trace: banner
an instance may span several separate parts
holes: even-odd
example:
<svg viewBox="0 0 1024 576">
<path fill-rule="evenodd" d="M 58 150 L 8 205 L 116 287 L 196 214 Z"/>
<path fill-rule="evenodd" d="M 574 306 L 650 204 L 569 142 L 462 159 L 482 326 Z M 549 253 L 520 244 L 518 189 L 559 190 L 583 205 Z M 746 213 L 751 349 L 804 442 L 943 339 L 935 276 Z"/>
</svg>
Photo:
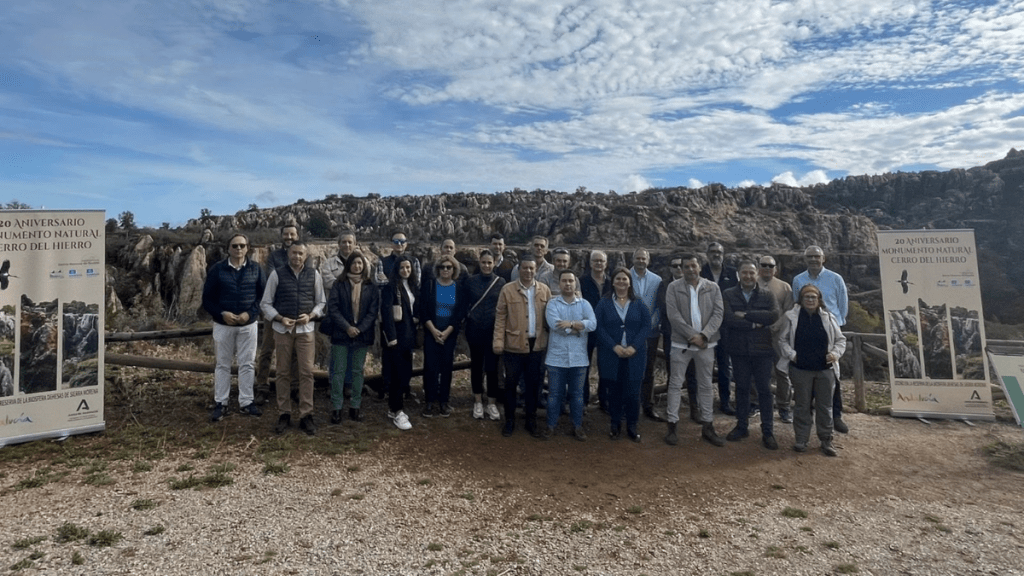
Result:
<svg viewBox="0 0 1024 576">
<path fill-rule="evenodd" d="M 973 230 L 894 230 L 877 232 L 884 313 L 888 343 L 893 416 L 994 420 L 988 368 L 984 355 L 985 337 L 976 250 Z"/>
<path fill-rule="evenodd" d="M 2 210 L 0 214 L 0 446 L 8 444 L 103 430 L 104 360 L 105 232 L 103 211 L 80 211 Z"/>
<path fill-rule="evenodd" d="M 1022 414 L 1024 414 L 1024 350 L 992 346 L 987 349 L 988 355 L 1018 425 L 1022 425 Z"/>
</svg>

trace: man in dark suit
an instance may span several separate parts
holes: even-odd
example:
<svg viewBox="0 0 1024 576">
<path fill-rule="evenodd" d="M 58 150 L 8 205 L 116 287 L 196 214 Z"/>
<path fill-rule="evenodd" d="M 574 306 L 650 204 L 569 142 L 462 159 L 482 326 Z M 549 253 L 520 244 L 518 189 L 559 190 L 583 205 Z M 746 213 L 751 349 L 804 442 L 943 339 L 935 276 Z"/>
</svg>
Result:
<svg viewBox="0 0 1024 576">
<path fill-rule="evenodd" d="M 708 245 L 706 254 L 708 262 L 702 266 L 700 276 L 718 284 L 722 292 L 737 285 L 738 281 L 737 270 L 731 266 L 726 265 L 724 261 L 724 248 L 719 242 L 713 242 Z M 730 359 L 723 341 L 716 347 L 715 352 L 717 367 L 720 410 L 727 415 L 735 415 L 735 411 L 730 405 L 730 385 L 732 377 L 732 368 Z M 723 339 L 728 337 L 723 334 Z"/>
</svg>

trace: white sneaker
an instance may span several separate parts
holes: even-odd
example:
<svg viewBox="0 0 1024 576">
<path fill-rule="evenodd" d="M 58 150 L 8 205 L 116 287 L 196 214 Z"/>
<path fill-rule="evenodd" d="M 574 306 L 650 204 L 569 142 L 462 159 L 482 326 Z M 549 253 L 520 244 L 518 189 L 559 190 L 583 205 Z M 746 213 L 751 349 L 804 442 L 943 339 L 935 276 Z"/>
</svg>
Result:
<svg viewBox="0 0 1024 576">
<path fill-rule="evenodd" d="M 484 419 L 484 410 L 482 402 L 476 402 L 474 405 L 472 415 L 474 419 Z"/>
<path fill-rule="evenodd" d="M 403 411 L 399 411 L 393 419 L 393 421 L 396 427 L 401 430 L 409 430 L 412 426 L 409 420 L 407 415 Z"/>
<path fill-rule="evenodd" d="M 488 404 L 486 409 L 488 418 L 493 421 L 498 421 L 500 418 L 500 414 L 496 404 Z"/>
</svg>

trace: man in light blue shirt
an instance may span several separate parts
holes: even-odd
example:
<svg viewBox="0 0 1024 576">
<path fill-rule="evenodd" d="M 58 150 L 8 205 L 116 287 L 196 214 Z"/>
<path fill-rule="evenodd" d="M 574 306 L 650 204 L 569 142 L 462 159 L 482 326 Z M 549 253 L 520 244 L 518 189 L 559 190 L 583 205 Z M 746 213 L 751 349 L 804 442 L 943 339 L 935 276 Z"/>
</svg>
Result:
<svg viewBox="0 0 1024 576">
<path fill-rule="evenodd" d="M 549 376 L 549 393 L 547 407 L 547 428 L 543 436 L 546 440 L 552 435 L 557 425 L 564 399 L 568 393 L 573 432 L 577 440 L 584 441 L 586 436 L 582 427 L 583 405 L 583 387 L 589 360 L 587 349 L 588 333 L 596 330 L 596 317 L 592 307 L 588 301 L 576 295 L 578 289 L 575 275 L 570 269 L 562 269 L 559 274 L 559 296 L 549 301 L 544 313 L 550 330 L 546 360 Z"/>
<path fill-rule="evenodd" d="M 650 262 L 649 252 L 643 248 L 638 248 L 633 255 L 633 267 L 630 271 L 632 278 L 634 292 L 647 308 L 651 316 L 651 326 L 647 338 L 647 354 L 645 371 L 641 391 L 641 403 L 645 417 L 657 421 L 664 421 L 653 411 L 653 383 L 654 363 L 657 356 L 658 344 L 660 335 L 661 312 L 659 308 L 657 298 L 662 279 L 659 275 L 648 269 Z"/>
<path fill-rule="evenodd" d="M 840 327 L 844 326 L 848 312 L 848 291 L 844 280 L 841 275 L 824 267 L 825 257 L 822 248 L 812 245 L 807 248 L 804 253 L 804 258 L 807 270 L 797 275 L 792 282 L 793 293 L 798 294 L 805 285 L 812 284 L 820 290 L 825 308 L 834 315 Z M 839 380 L 837 378 L 833 396 L 833 430 L 842 433 L 848 433 L 849 429 L 847 424 L 842 419 L 842 399 Z"/>
</svg>

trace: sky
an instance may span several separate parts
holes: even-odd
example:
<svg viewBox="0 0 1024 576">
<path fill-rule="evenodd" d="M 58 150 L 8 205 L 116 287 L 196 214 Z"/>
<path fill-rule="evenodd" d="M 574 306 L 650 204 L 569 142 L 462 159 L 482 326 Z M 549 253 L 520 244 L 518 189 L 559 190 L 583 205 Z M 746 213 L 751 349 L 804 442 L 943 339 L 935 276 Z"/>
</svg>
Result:
<svg viewBox="0 0 1024 576">
<path fill-rule="evenodd" d="M 988 1 L 794 0 L 589 0 L 569 3 L 550 0 L 159 0 L 36 0 L 0 3 L 0 204 L 16 200 L 38 209 L 106 209 L 109 218 L 130 210 L 140 226 L 181 225 L 205 208 L 218 215 L 338 195 L 396 195 L 543 189 L 626 193 L 656 187 L 769 184 L 809 185 L 850 175 L 971 167 L 1004 157 L 1009 149 L 1024 147 L 1024 0 Z"/>
</svg>

